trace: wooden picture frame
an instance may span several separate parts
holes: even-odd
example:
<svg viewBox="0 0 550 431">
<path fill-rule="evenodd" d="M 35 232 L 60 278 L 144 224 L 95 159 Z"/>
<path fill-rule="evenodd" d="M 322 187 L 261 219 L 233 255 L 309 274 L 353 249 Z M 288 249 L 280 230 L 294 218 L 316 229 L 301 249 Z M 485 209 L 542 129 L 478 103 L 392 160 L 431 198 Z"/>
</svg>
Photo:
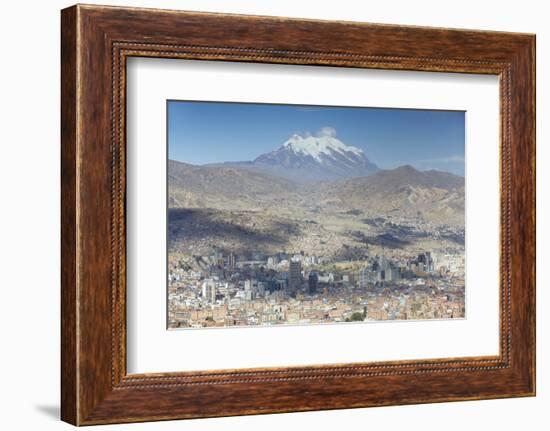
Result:
<svg viewBox="0 0 550 431">
<path fill-rule="evenodd" d="M 68 423 L 82 425 L 330 409 L 527 396 L 535 395 L 535 35 L 525 34 L 415 27 L 111 7 L 77 5 L 62 11 L 61 41 L 62 233 L 61 418 Z M 335 66 L 363 68 L 491 74 L 500 76 L 501 185 L 500 316 L 500 355 L 492 357 L 472 357 L 276 368 L 128 375 L 126 371 L 125 272 L 125 124 L 126 59 L 131 56 Z"/>
</svg>

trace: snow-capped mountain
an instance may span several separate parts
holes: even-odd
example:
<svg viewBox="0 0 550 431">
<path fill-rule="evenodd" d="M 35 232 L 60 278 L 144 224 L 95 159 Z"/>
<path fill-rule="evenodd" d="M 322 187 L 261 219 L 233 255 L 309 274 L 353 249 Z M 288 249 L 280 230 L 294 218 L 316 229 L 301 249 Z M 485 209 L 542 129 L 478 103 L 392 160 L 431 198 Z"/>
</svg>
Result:
<svg viewBox="0 0 550 431">
<path fill-rule="evenodd" d="M 370 162 L 361 149 L 345 144 L 335 136 L 333 129 L 325 128 L 323 133 L 314 136 L 294 134 L 276 150 L 261 155 L 253 161 L 246 164 L 246 166 L 255 170 L 304 183 L 319 181 L 335 180 L 356 177 L 366 176 L 378 171 L 379 169 L 374 163 Z"/>
<path fill-rule="evenodd" d="M 281 149 L 292 150 L 294 153 L 312 157 L 321 164 L 324 160 L 328 160 L 336 155 L 343 155 L 351 160 L 358 156 L 363 156 L 362 150 L 352 146 L 348 146 L 338 139 L 332 136 L 321 136 L 317 137 L 311 136 L 303 137 L 295 133 L 289 140 L 284 143 Z"/>
</svg>

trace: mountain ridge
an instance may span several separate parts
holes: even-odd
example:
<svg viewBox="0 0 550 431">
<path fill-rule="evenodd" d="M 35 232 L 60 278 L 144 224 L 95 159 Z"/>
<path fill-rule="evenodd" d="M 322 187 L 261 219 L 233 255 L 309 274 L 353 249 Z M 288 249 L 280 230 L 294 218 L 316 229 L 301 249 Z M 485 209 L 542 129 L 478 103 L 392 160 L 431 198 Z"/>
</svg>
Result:
<svg viewBox="0 0 550 431">
<path fill-rule="evenodd" d="M 436 170 L 420 171 L 409 165 L 405 165 L 389 170 L 382 170 L 368 177 L 352 178 L 341 182 L 325 184 L 318 198 L 333 205 L 357 208 L 367 211 L 376 211 L 387 214 L 398 214 L 411 217 L 421 214 L 429 220 L 460 225 L 464 223 L 465 193 L 465 178 L 451 173 Z"/>
<path fill-rule="evenodd" d="M 233 203 L 240 201 L 244 207 L 251 206 L 264 201 L 272 201 L 279 197 L 291 194 L 296 190 L 296 184 L 283 178 L 269 176 L 258 172 L 254 172 L 230 166 L 205 166 L 193 165 L 173 160 L 168 160 L 169 207 L 188 207 L 215 206 L 221 202 L 225 202 L 229 207 Z"/>
<path fill-rule="evenodd" d="M 280 177 L 236 166 L 200 166 L 192 165 L 170 160 L 169 165 L 169 206 L 179 208 L 212 208 L 246 210 L 277 207 L 286 208 L 298 208 L 302 206 L 338 209 L 358 209 L 372 215 L 377 212 L 396 215 L 415 216 L 420 213 L 424 214 L 428 219 L 440 222 L 448 221 L 454 224 L 463 224 L 465 193 L 464 177 L 446 172 L 433 170 L 421 171 L 409 165 L 387 170 L 381 170 L 369 176 L 317 183 L 299 183 Z"/>
</svg>

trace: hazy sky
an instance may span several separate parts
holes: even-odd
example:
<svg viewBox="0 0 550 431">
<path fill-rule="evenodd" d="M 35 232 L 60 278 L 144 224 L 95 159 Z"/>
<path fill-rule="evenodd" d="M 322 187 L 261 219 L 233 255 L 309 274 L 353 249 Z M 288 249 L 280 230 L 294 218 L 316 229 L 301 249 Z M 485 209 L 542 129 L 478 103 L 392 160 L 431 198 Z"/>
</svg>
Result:
<svg viewBox="0 0 550 431">
<path fill-rule="evenodd" d="M 252 160 L 261 154 L 271 151 L 279 147 L 294 133 L 315 135 L 321 128 L 328 127 L 335 129 L 337 138 L 347 145 L 351 145 L 362 149 L 368 158 L 382 168 L 390 168 L 410 164 L 421 170 L 436 169 L 464 175 L 465 114 L 461 111 L 443 111 L 369 108 L 329 107 L 298 105 L 168 101 L 168 138 L 169 158 L 196 165 L 219 162 Z"/>
</svg>

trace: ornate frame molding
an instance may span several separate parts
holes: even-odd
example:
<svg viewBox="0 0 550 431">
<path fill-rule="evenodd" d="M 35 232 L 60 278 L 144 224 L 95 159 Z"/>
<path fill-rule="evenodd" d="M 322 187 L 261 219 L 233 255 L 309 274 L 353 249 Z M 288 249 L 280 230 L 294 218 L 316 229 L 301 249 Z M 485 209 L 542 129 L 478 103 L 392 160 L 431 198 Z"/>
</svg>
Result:
<svg viewBox="0 0 550 431">
<path fill-rule="evenodd" d="M 529 35 L 374 25 L 92 6 L 76 6 L 62 11 L 62 125 L 62 225 L 62 276 L 62 419 L 74 424 L 88 424 L 274 412 L 534 395 L 534 37 Z M 501 119 L 501 210 L 500 355 L 493 357 L 444 358 L 431 360 L 343 364 L 318 366 L 128 375 L 126 369 L 125 199 L 126 59 L 132 56 L 390 69 L 495 74 L 500 77 Z M 338 41 L 298 42 L 311 31 L 340 34 Z M 285 30 L 289 39 L 279 40 L 273 31 L 254 36 L 257 26 Z M 252 390 L 263 393 L 269 403 L 237 398 Z M 218 27 L 220 32 L 202 30 L 204 22 Z M 516 214 L 520 209 L 530 217 L 520 220 Z M 203 404 L 205 399 L 218 399 L 217 405 Z M 306 401 L 298 396 L 305 391 L 311 394 Z M 513 270 L 523 275 L 523 280 L 514 279 Z M 91 205 L 92 196 L 99 201 L 97 206 Z M 446 51 L 440 40 L 446 40 Z"/>
</svg>

